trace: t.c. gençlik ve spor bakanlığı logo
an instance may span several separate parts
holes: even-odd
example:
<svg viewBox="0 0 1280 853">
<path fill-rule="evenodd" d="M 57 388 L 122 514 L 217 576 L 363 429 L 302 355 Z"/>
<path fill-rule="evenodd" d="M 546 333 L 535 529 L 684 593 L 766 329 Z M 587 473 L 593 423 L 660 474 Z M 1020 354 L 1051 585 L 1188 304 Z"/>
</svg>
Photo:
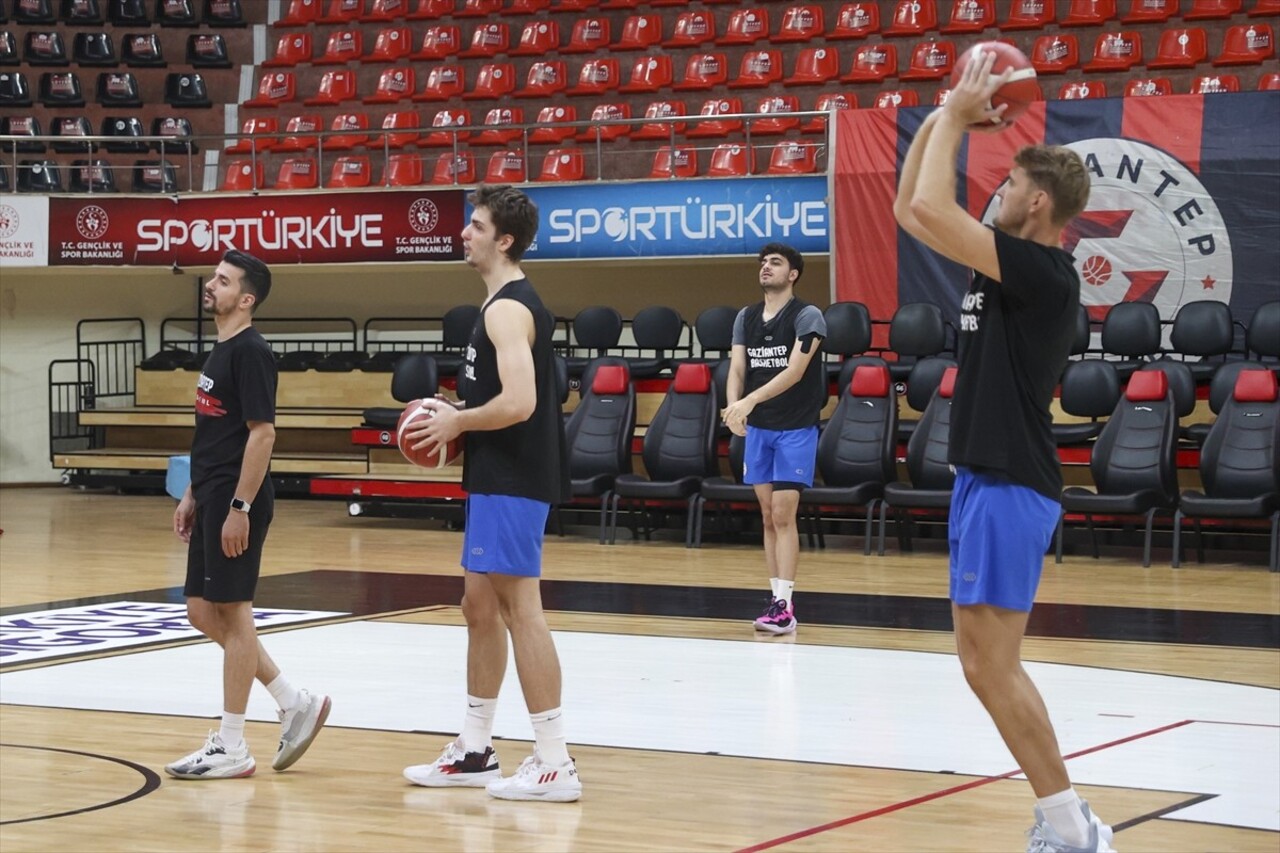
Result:
<svg viewBox="0 0 1280 853">
<path fill-rule="evenodd" d="M 409 224 L 416 233 L 424 235 L 431 234 L 439 223 L 439 212 L 435 203 L 430 198 L 419 198 L 411 204 L 408 214 Z"/>
<path fill-rule="evenodd" d="M 0 239 L 6 239 L 14 235 L 17 231 L 20 224 L 20 217 L 16 208 L 6 204 L 0 204 Z"/>
<path fill-rule="evenodd" d="M 81 236 L 88 240 L 97 240 L 105 235 L 109 227 L 110 222 L 106 211 L 98 205 L 86 205 L 80 209 L 76 217 L 76 227 Z"/>
</svg>

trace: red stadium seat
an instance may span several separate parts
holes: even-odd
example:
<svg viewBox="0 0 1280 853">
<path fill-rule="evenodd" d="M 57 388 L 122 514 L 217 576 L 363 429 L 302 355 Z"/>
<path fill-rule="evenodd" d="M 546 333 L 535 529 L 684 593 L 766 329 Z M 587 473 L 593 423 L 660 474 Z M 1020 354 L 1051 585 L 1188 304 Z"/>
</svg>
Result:
<svg viewBox="0 0 1280 853">
<path fill-rule="evenodd" d="M 503 5 L 503 0 L 465 0 L 461 9 L 452 12 L 454 17 L 482 17 L 486 18 L 500 13 Z"/>
<path fill-rule="evenodd" d="M 658 119 L 669 119 L 674 117 L 687 115 L 687 107 L 683 101 L 653 101 L 646 107 L 644 118 L 653 122 L 642 125 L 632 133 L 632 139 L 671 139 L 673 130 L 677 134 L 683 133 L 688 123 L 681 121 L 658 121 Z"/>
<path fill-rule="evenodd" d="M 1127 13 L 1121 18 L 1121 22 L 1126 24 L 1143 23 L 1164 23 L 1178 11 L 1179 5 L 1179 0 L 1129 0 L 1129 8 Z"/>
<path fill-rule="evenodd" d="M 343 24 L 352 23 L 358 20 L 363 11 L 364 4 L 363 0 L 329 0 L 326 13 L 316 20 L 320 24 Z"/>
<path fill-rule="evenodd" d="M 323 118 L 317 114 L 308 114 L 293 117 L 288 120 L 285 127 L 285 136 L 276 147 L 276 151 L 303 151 L 317 146 L 319 138 L 317 134 L 323 126 Z"/>
<path fill-rule="evenodd" d="M 368 132 L 370 125 L 369 116 L 363 113 L 344 113 L 333 116 L 330 126 L 330 131 L 336 135 L 327 135 L 322 138 L 322 150 L 331 151 L 344 151 L 364 146 L 371 140 Z"/>
<path fill-rule="evenodd" d="M 888 27 L 884 29 L 883 34 L 889 37 L 917 36 L 937 28 L 937 15 L 936 2 L 919 2 L 919 0 L 897 0 L 892 18 Z"/>
<path fill-rule="evenodd" d="M 854 2 L 844 4 L 839 12 L 836 25 L 827 36 L 828 40 L 862 39 L 879 31 L 879 8 L 876 2 Z"/>
<path fill-rule="evenodd" d="M 646 0 L 605 0 L 600 7 L 602 9 L 625 9 L 627 10 L 634 9 L 643 4 Z"/>
<path fill-rule="evenodd" d="M 1237 75 L 1232 74 L 1200 75 L 1191 81 L 1189 94 L 1207 94 L 1230 93 L 1241 91 L 1240 81 Z"/>
<path fill-rule="evenodd" d="M 431 66 L 423 91 L 413 97 L 414 101 L 425 102 L 447 101 L 454 97 L 461 95 L 465 86 L 465 73 L 462 66 L 453 64 Z"/>
<path fill-rule="evenodd" d="M 767 9 L 758 7 L 736 10 L 731 13 L 723 35 L 716 40 L 717 45 L 738 45 L 751 44 L 768 37 L 770 25 Z"/>
<path fill-rule="evenodd" d="M 535 62 L 529 68 L 524 87 L 515 91 L 512 96 L 517 98 L 550 97 L 565 90 L 567 86 L 566 67 L 564 60 L 544 60 Z"/>
<path fill-rule="evenodd" d="M 618 89 L 620 76 L 619 63 L 616 58 L 594 58 L 586 61 L 579 72 L 578 83 L 565 92 L 570 96 L 587 96 L 604 94 Z"/>
<path fill-rule="evenodd" d="M 410 186 L 421 185 L 424 181 L 424 171 L 422 157 L 417 154 L 400 153 L 391 155 L 387 158 L 381 183 L 386 186 Z"/>
<path fill-rule="evenodd" d="M 599 5 L 600 0 L 556 0 L 555 4 L 548 10 L 553 13 L 565 13 L 582 12 Z"/>
<path fill-rule="evenodd" d="M 835 47 L 810 47 L 801 49 L 797 57 L 794 73 L 783 80 L 785 86 L 820 85 L 839 78 L 839 56 Z"/>
<path fill-rule="evenodd" d="M 273 23 L 273 27 L 305 27 L 315 22 L 319 15 L 320 5 L 320 0 L 290 0 L 290 4 L 284 16 Z"/>
<path fill-rule="evenodd" d="M 677 91 L 696 91 L 707 90 L 726 83 L 728 73 L 726 56 L 722 53 L 701 53 L 690 56 L 687 61 L 683 80 L 671 87 Z"/>
<path fill-rule="evenodd" d="M 996 24 L 995 5 L 994 0 L 953 0 L 950 18 L 947 24 L 941 28 L 941 32 L 947 34 L 972 34 L 979 33 Z"/>
<path fill-rule="evenodd" d="M 905 90 L 890 90 L 878 93 L 872 107 L 882 109 L 904 107 L 912 107 L 920 105 L 917 91 L 913 89 Z"/>
<path fill-rule="evenodd" d="M 369 63 L 394 62 L 409 55 L 413 49 L 412 42 L 412 32 L 407 26 L 381 29 L 376 38 L 374 47 L 370 54 L 363 57 L 362 61 Z"/>
<path fill-rule="evenodd" d="M 242 138 L 223 150 L 228 154 L 246 154 L 252 151 L 264 152 L 274 149 L 279 143 L 281 139 L 266 135 L 278 133 L 278 121 L 275 117 L 247 118 L 242 124 L 240 133 Z"/>
<path fill-rule="evenodd" d="M 1259 78 L 1258 87 L 1258 91 L 1275 91 L 1280 90 L 1280 72 L 1272 72 L 1263 75 Z"/>
<path fill-rule="evenodd" d="M 403 17 L 408 13 L 408 0 L 372 0 L 369 11 L 360 18 L 361 22 L 372 23 L 388 22 Z"/>
<path fill-rule="evenodd" d="M 374 93 L 362 99 L 363 103 L 369 104 L 386 103 L 395 103 L 401 100 L 407 100 L 411 98 L 416 88 L 414 69 L 410 67 L 397 67 L 384 70 L 381 74 Z"/>
<path fill-rule="evenodd" d="M 768 117 L 752 120 L 749 125 L 750 131 L 755 136 L 780 135 L 800 127 L 800 119 L 791 114 L 800 110 L 798 96 L 767 96 L 759 101 L 754 111 Z"/>
<path fill-rule="evenodd" d="M 258 94 L 253 98 L 243 103 L 242 108 L 274 108 L 283 103 L 294 101 L 296 97 L 296 78 L 293 72 L 277 72 L 264 74 L 259 83 Z"/>
<path fill-rule="evenodd" d="M 1248 16 L 1252 17 L 1257 16 L 1280 16 L 1280 0 L 1255 0 L 1254 4 L 1247 12 Z"/>
<path fill-rule="evenodd" d="M 1213 66 L 1229 66 L 1258 64 L 1275 57 L 1275 46 L 1272 29 L 1269 24 L 1252 22 L 1248 24 L 1232 26 L 1225 31 L 1222 51 L 1213 61 Z"/>
<path fill-rule="evenodd" d="M 574 147 L 572 148 L 553 148 L 544 155 L 538 181 L 543 182 L 568 182 L 585 180 L 585 157 L 582 149 Z"/>
<path fill-rule="evenodd" d="M 263 162 L 260 158 L 254 162 L 247 159 L 232 159 L 227 164 L 226 171 L 220 189 L 224 191 L 252 191 L 262 188 L 264 184 L 263 173 L 264 173 Z"/>
<path fill-rule="evenodd" d="M 598 135 L 601 140 L 607 141 L 631 135 L 632 127 L 628 124 L 617 124 L 584 128 L 576 137 L 583 141 L 595 141 Z M 632 118 L 629 104 L 623 103 L 598 104 L 593 110 L 590 120 L 600 122 Z"/>
<path fill-rule="evenodd" d="M 1056 17 L 1054 0 L 1012 0 L 1007 18 L 997 25 L 1002 30 L 1036 30 L 1041 29 L 1053 23 Z"/>
<path fill-rule="evenodd" d="M 623 93 L 651 93 L 672 86 L 672 64 L 670 55 L 643 56 L 634 63 L 628 81 L 617 88 Z"/>
<path fill-rule="evenodd" d="M 1242 10 L 1243 0 L 1192 0 L 1191 7 L 1183 16 L 1183 20 L 1225 20 Z"/>
<path fill-rule="evenodd" d="M 610 23 L 606 17 L 582 17 L 574 23 L 568 44 L 560 49 L 560 53 L 588 53 L 607 52 L 611 38 Z"/>
<path fill-rule="evenodd" d="M 1078 41 L 1075 35 L 1067 33 L 1054 34 L 1038 36 L 1034 42 L 1031 58 L 1032 65 L 1038 75 L 1047 75 L 1063 73 L 1079 65 Z"/>
<path fill-rule="evenodd" d="M 655 153 L 649 177 L 653 179 L 687 178 L 696 177 L 698 173 L 698 165 L 696 149 L 686 146 L 677 146 L 663 145 Z"/>
<path fill-rule="evenodd" d="M 781 50 L 755 50 L 746 52 L 741 58 L 738 76 L 728 84 L 729 88 L 764 88 L 781 81 L 783 76 L 782 55 Z"/>
<path fill-rule="evenodd" d="M 358 60 L 363 52 L 363 45 L 361 29 L 341 29 L 330 32 L 323 55 L 313 60 L 314 65 L 344 65 L 348 62 Z"/>
<path fill-rule="evenodd" d="M 308 106 L 321 105 L 337 105 L 345 101 L 356 99 L 356 73 L 351 70 L 335 70 L 325 72 L 321 79 L 315 96 L 305 99 L 303 103 Z"/>
<path fill-rule="evenodd" d="M 495 151 L 489 160 L 484 182 L 491 184 L 523 183 L 526 179 L 525 154 L 518 150 Z"/>
<path fill-rule="evenodd" d="M 888 42 L 859 46 L 854 53 L 854 58 L 850 71 L 840 79 L 844 82 L 880 82 L 896 74 L 897 64 L 897 54 L 896 47 Z"/>
<path fill-rule="evenodd" d="M 853 94 L 833 93 L 826 93 L 818 96 L 813 109 L 817 111 L 827 111 L 857 109 L 857 97 Z M 803 124 L 800 129 L 803 134 L 826 133 L 828 119 L 824 116 L 815 116 Z"/>
<path fill-rule="evenodd" d="M 410 110 L 388 112 L 383 118 L 381 125 L 383 133 L 373 138 L 373 143 L 380 147 L 384 145 L 390 149 L 401 149 L 407 146 L 416 144 L 420 136 L 420 118 L 417 111 Z"/>
<path fill-rule="evenodd" d="M 709 119 L 702 121 L 689 123 L 689 129 L 685 134 L 686 138 L 723 138 L 742 130 L 744 122 L 740 119 Z M 712 98 L 704 103 L 699 113 L 700 116 L 717 116 L 743 113 L 740 98 L 733 98 Z"/>
<path fill-rule="evenodd" d="M 428 20 L 436 20 L 454 13 L 455 0 L 418 0 L 415 10 L 406 16 L 409 21 Z"/>
<path fill-rule="evenodd" d="M 452 147 L 455 140 L 462 141 L 468 139 L 471 135 L 470 131 L 449 129 L 470 126 L 472 119 L 470 111 L 445 109 L 438 112 L 434 115 L 431 123 L 432 131 L 423 135 L 417 144 L 421 147 Z"/>
<path fill-rule="evenodd" d="M 550 0 L 513 0 L 510 6 L 504 8 L 500 13 L 504 15 L 530 15 L 548 9 L 551 5 Z"/>
<path fill-rule="evenodd" d="M 503 22 L 490 22 L 477 25 L 473 31 L 470 46 L 461 52 L 458 56 L 469 58 L 491 58 L 507 51 L 509 44 L 509 25 Z"/>
<path fill-rule="evenodd" d="M 955 44 L 947 40 L 929 40 L 918 43 L 913 49 L 908 69 L 899 76 L 903 80 L 939 80 L 950 75 L 956 56 Z"/>
<path fill-rule="evenodd" d="M 260 64 L 264 67 L 293 67 L 303 63 L 310 63 L 312 56 L 312 35 L 307 32 L 284 34 L 278 40 L 274 56 Z"/>
<path fill-rule="evenodd" d="M 1137 65 L 1141 65 L 1143 60 L 1143 52 L 1141 36 L 1137 31 L 1120 31 L 1122 32 L 1100 34 L 1097 38 L 1092 59 L 1083 67 L 1086 72 L 1114 71 L 1126 71 Z"/>
<path fill-rule="evenodd" d="M 576 109 L 573 105 L 565 106 L 554 105 L 542 107 L 536 120 L 537 127 L 530 131 L 529 142 L 543 144 L 549 143 L 554 144 L 573 138 L 577 132 L 577 128 L 564 124 L 577 121 Z"/>
<path fill-rule="evenodd" d="M 317 161 L 312 157 L 297 157 L 284 160 L 280 167 L 273 188 L 279 190 L 294 190 L 315 189 L 319 185 Z"/>
<path fill-rule="evenodd" d="M 444 59 L 459 53 L 460 49 L 460 28 L 455 25 L 434 25 L 425 31 L 419 50 L 410 55 L 411 60 L 435 60 Z"/>
<path fill-rule="evenodd" d="M 620 40 L 611 46 L 612 51 L 647 50 L 654 45 L 661 42 L 663 29 L 661 15 L 631 15 L 624 21 Z"/>
<path fill-rule="evenodd" d="M 362 155 L 336 157 L 332 167 L 327 186 L 333 188 L 362 188 L 370 186 L 372 179 L 372 169 L 369 157 Z"/>
<path fill-rule="evenodd" d="M 1081 81 L 1064 83 L 1059 90 L 1058 96 L 1059 100 L 1071 100 L 1097 98 L 1106 98 L 1107 94 L 1105 83 L 1101 81 Z"/>
<path fill-rule="evenodd" d="M 1061 21 L 1061 26 L 1068 27 L 1078 27 L 1099 26 L 1117 17 L 1116 0 L 1070 0 L 1067 16 Z"/>
<path fill-rule="evenodd" d="M 766 174 L 780 175 L 793 174 L 811 174 L 817 171 L 816 160 L 819 149 L 818 143 L 787 141 L 777 143 L 771 150 L 769 163 L 765 171 Z"/>
<path fill-rule="evenodd" d="M 445 152 L 440 154 L 436 161 L 430 183 L 436 185 L 473 184 L 477 182 L 477 175 L 474 155 L 469 151 L 462 151 L 455 155 L 451 152 Z"/>
<path fill-rule="evenodd" d="M 495 100 L 500 99 L 514 92 L 516 80 L 514 65 L 510 63 L 492 63 L 482 66 L 479 70 L 475 87 L 471 91 L 465 92 L 461 96 L 463 100 Z"/>
<path fill-rule="evenodd" d="M 1148 78 L 1132 79 L 1127 82 L 1124 94 L 1125 97 L 1140 97 L 1168 95 L 1173 93 L 1171 81 L 1166 77 Z"/>
<path fill-rule="evenodd" d="M 771 36 L 770 41 L 776 43 L 803 42 L 821 39 L 825 28 L 824 15 L 821 6 L 814 4 L 789 6 L 784 12 L 779 30 L 775 35 Z"/>
<path fill-rule="evenodd" d="M 518 45 L 509 52 L 509 56 L 540 56 L 559 49 L 559 24 L 554 21 L 534 20 L 524 25 Z"/>
<path fill-rule="evenodd" d="M 695 10 L 681 13 L 676 20 L 672 36 L 661 43 L 665 47 L 695 47 L 714 40 L 716 31 L 714 14 L 709 10 Z"/>
<path fill-rule="evenodd" d="M 499 145 L 505 145 L 520 138 L 522 134 L 521 129 L 512 125 L 519 125 L 523 123 L 523 110 L 519 108 L 500 107 L 491 109 L 487 113 L 482 125 L 486 128 L 472 137 L 470 144 L 476 146 Z"/>
<path fill-rule="evenodd" d="M 1167 29 L 1162 32 L 1155 57 L 1147 63 L 1147 67 L 1153 69 L 1165 69 L 1192 68 L 1206 60 L 1208 53 L 1206 33 L 1204 29 L 1197 27 L 1181 29 Z"/>
<path fill-rule="evenodd" d="M 717 146 L 712 153 L 707 175 L 713 177 L 738 177 L 752 174 L 754 170 L 752 149 L 748 146 L 736 143 L 724 143 Z"/>
</svg>

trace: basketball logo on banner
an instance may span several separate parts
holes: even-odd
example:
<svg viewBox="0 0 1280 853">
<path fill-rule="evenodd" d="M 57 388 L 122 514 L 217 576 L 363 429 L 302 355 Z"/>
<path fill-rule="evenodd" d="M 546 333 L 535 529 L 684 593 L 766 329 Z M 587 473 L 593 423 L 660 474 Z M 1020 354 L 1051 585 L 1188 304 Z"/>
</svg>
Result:
<svg viewBox="0 0 1280 853">
<path fill-rule="evenodd" d="M 1155 304 L 1164 318 L 1172 318 L 1182 303 L 1199 300 L 1215 300 L 1230 304 L 1233 277 L 1233 263 L 1229 232 L 1215 200 L 1190 168 L 1164 151 L 1140 141 L 1112 138 L 1091 138 L 1067 144 L 1082 157 L 1090 174 L 1092 187 L 1088 207 L 1064 231 L 1064 247 L 1074 255 L 1082 283 L 1081 300 L 1095 319 L 1101 319 L 1112 306 L 1123 301 L 1145 301 Z M 993 195 L 981 217 L 989 225 L 999 211 L 999 198 Z"/>
</svg>

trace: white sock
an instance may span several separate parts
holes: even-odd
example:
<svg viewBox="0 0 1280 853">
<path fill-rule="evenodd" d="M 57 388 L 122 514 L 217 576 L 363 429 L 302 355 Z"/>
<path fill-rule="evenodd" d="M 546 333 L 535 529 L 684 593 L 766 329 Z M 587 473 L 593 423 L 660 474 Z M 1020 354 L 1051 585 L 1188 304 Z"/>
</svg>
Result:
<svg viewBox="0 0 1280 853">
<path fill-rule="evenodd" d="M 465 750 L 471 752 L 483 752 L 492 745 L 492 729 L 498 701 L 497 697 L 487 699 L 468 695 L 466 716 L 460 738 Z"/>
<path fill-rule="evenodd" d="M 297 705 L 300 698 L 299 691 L 291 685 L 281 673 L 266 686 L 279 708 L 287 710 Z"/>
<path fill-rule="evenodd" d="M 549 766 L 558 767 L 568 763 L 570 759 L 563 727 L 563 716 L 560 708 L 555 708 L 546 711 L 530 715 L 534 731 L 536 748 L 542 761 Z"/>
<path fill-rule="evenodd" d="M 1088 842 L 1090 833 L 1089 823 L 1085 818 L 1079 797 L 1072 787 L 1063 791 L 1038 800 L 1038 804 L 1043 812 L 1048 823 L 1067 845 L 1071 847 L 1082 848 Z"/>
<path fill-rule="evenodd" d="M 794 580 L 777 579 L 777 587 L 774 594 L 776 598 L 782 599 L 786 604 L 787 608 L 791 607 L 792 596 L 795 584 Z"/>
<path fill-rule="evenodd" d="M 778 590 L 780 579 L 773 576 L 770 580 L 771 593 L 773 598 L 776 599 L 778 596 Z"/>
<path fill-rule="evenodd" d="M 223 745 L 229 750 L 237 749 L 245 742 L 243 737 L 246 721 L 246 714 L 235 714 L 225 711 L 222 715 L 219 737 Z"/>
</svg>

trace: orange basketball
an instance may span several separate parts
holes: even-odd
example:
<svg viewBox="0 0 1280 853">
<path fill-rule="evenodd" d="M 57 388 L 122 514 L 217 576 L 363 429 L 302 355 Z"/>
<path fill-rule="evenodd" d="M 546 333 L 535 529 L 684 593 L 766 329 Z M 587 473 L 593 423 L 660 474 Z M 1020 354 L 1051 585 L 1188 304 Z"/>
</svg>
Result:
<svg viewBox="0 0 1280 853">
<path fill-rule="evenodd" d="M 438 445 L 430 450 L 426 448 L 413 450 L 407 434 L 417 428 L 425 420 L 434 416 L 433 410 L 423 405 L 421 401 L 414 400 L 408 404 L 399 418 L 396 431 L 397 445 L 407 460 L 417 466 L 432 469 L 442 468 L 456 461 L 460 454 L 462 445 L 460 437 L 447 442 L 442 454 Z"/>
<path fill-rule="evenodd" d="M 1011 68 L 1013 72 L 1008 82 L 993 94 L 990 104 L 993 108 L 1005 103 L 1009 104 L 1002 117 L 1004 123 L 1011 123 L 1025 111 L 1032 102 L 1040 98 L 1040 91 L 1036 79 L 1036 73 L 1029 59 L 1017 47 L 1002 41 L 983 41 L 975 44 L 960 55 L 956 60 L 950 83 L 953 88 L 958 84 L 968 63 L 984 53 L 996 53 L 996 59 L 991 70 L 992 75 L 998 75 Z"/>
</svg>

